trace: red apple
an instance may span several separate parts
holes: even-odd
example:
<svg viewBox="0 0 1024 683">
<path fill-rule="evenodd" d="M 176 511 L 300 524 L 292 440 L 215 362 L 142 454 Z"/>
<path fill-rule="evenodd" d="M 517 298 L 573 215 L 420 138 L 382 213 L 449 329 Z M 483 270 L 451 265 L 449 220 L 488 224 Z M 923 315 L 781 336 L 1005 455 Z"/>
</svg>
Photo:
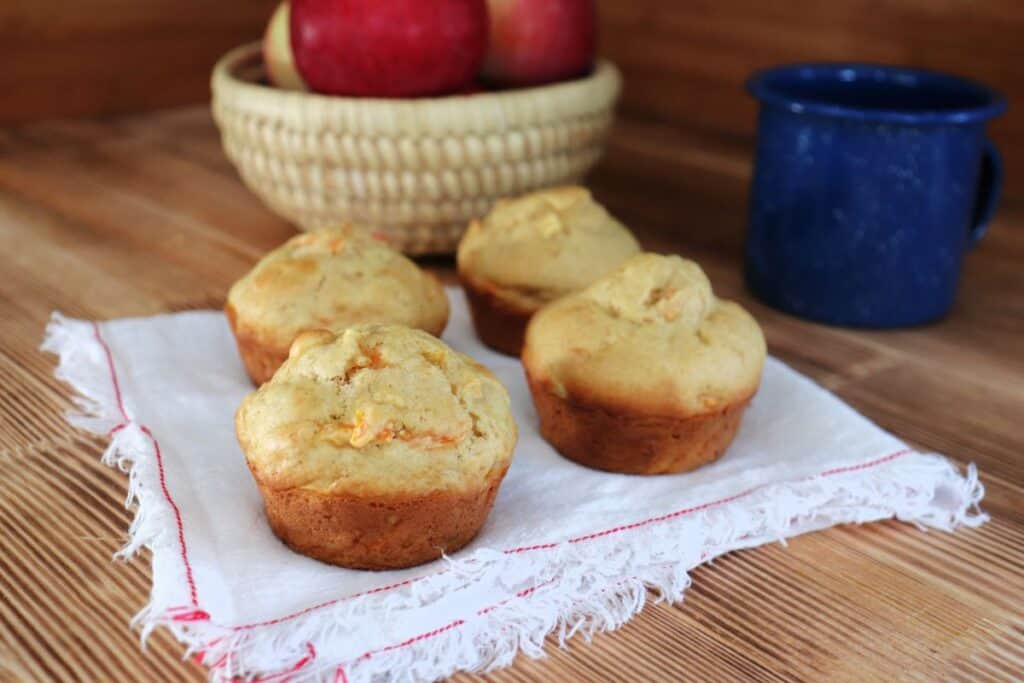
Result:
<svg viewBox="0 0 1024 683">
<path fill-rule="evenodd" d="M 474 80 L 467 84 L 462 88 L 454 93 L 454 95 L 461 95 L 465 96 L 485 93 L 489 91 L 489 89 L 486 84 L 478 80 Z"/>
<path fill-rule="evenodd" d="M 482 63 L 487 46 L 488 24 L 486 0 L 291 0 L 291 40 L 299 71 L 312 89 L 324 93 L 355 96 L 395 97 L 431 96 L 455 92 L 472 82 Z"/>
<path fill-rule="evenodd" d="M 273 14 L 264 35 L 263 46 L 263 55 L 268 78 L 271 84 L 281 88 L 293 90 L 309 90 L 295 66 L 290 39 L 289 2 L 286 0 L 278 5 Z"/>
<path fill-rule="evenodd" d="M 596 46 L 596 11 L 594 0 L 488 0 L 490 16 L 490 44 L 483 71 L 484 78 L 500 86 L 529 86 L 570 79 L 583 75 L 592 67 Z"/>
</svg>

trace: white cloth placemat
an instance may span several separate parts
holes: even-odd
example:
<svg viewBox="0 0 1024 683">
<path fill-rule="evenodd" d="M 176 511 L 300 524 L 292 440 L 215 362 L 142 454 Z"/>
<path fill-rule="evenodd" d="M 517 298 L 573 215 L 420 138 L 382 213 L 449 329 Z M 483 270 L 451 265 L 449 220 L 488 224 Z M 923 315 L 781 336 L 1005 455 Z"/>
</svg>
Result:
<svg viewBox="0 0 1024 683">
<path fill-rule="evenodd" d="M 214 681 L 243 676 L 296 681 L 432 680 L 462 669 L 478 671 L 509 664 L 519 651 L 540 656 L 545 636 L 554 631 L 561 637 L 618 627 L 642 608 L 649 586 L 665 599 L 679 601 L 689 583 L 688 569 L 723 553 L 842 523 L 893 518 L 946 530 L 985 521 L 977 506 L 984 493 L 972 465 L 964 476 L 944 457 L 916 453 L 804 377 L 773 358 L 767 361 L 762 387 L 745 416 L 737 439 L 722 460 L 691 473 L 651 478 L 591 471 L 560 457 L 538 434 L 537 421 L 519 362 L 487 350 L 474 336 L 461 291 L 449 290 L 453 314 L 444 340 L 489 366 L 508 387 L 520 433 L 518 448 L 487 524 L 474 542 L 449 558 L 409 570 L 368 573 L 329 566 L 290 552 L 271 532 L 233 430 L 233 412 L 251 387 L 222 313 L 196 312 L 94 323 L 54 315 L 43 348 L 59 355 L 58 377 L 70 383 L 80 396 L 81 413 L 70 417 L 72 424 L 112 438 L 104 459 L 129 473 L 129 502 L 138 507 L 124 555 L 146 546 L 152 550 L 153 583 L 150 601 L 137 618 L 144 632 L 166 625 L 209 668 Z"/>
</svg>

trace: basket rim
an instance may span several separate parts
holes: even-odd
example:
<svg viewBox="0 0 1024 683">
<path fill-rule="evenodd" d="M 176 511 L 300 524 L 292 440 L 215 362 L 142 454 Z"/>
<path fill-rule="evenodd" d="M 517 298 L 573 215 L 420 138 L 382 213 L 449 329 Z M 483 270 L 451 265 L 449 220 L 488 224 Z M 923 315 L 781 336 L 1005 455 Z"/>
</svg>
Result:
<svg viewBox="0 0 1024 683">
<path fill-rule="evenodd" d="M 236 114 L 250 114 L 276 120 L 282 125 L 299 128 L 319 127 L 332 128 L 341 127 L 359 129 L 365 133 L 446 134 L 465 131 L 492 132 L 520 126 L 543 124 L 605 112 L 613 106 L 621 91 L 622 77 L 617 67 L 607 59 L 599 58 L 591 74 L 576 80 L 504 91 L 410 99 L 390 99 L 335 96 L 303 91 L 286 90 L 246 80 L 235 73 L 239 68 L 262 60 L 262 44 L 257 41 L 234 48 L 218 60 L 211 75 L 214 111 L 224 108 Z"/>
</svg>

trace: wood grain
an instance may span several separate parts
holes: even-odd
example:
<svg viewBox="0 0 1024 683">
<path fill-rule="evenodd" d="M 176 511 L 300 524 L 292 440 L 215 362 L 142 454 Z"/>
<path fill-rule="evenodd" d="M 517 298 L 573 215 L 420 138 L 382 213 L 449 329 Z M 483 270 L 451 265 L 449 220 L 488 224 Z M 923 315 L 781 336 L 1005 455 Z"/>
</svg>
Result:
<svg viewBox="0 0 1024 683">
<path fill-rule="evenodd" d="M 214 62 L 230 48 L 258 38 L 278 0 L 248 0 L 244 2 L 215 2 L 204 0 L 91 0 L 68 2 L 57 0 L 5 0 L 0 5 L 0 89 L 5 95 L 0 120 L 7 122 L 66 116 L 113 114 L 205 101 L 209 94 L 209 78 Z"/>
<path fill-rule="evenodd" d="M 1007 206 L 980 247 L 968 257 L 961 293 L 953 314 L 936 326 L 892 332 L 857 332 L 801 322 L 753 302 L 742 287 L 739 264 L 749 169 L 744 145 L 643 119 L 624 120 L 592 184 L 600 198 L 638 232 L 645 246 L 692 255 L 705 265 L 718 290 L 747 304 L 765 327 L 771 351 L 843 396 L 865 414 L 914 444 L 979 464 L 991 523 L 954 534 L 922 533 L 898 522 L 844 527 L 726 556 L 693 572 L 693 585 L 681 605 L 651 604 L 623 629 L 562 650 L 551 646 L 546 660 L 519 659 L 514 666 L 485 677 L 493 681 L 609 680 L 917 680 L 1018 681 L 1024 664 L 1024 435 L 1019 426 L 1024 406 L 1024 205 Z M 292 229 L 260 206 L 238 181 L 219 149 L 217 136 L 205 109 L 185 109 L 111 120 L 52 122 L 0 129 L 0 555 L 0 680 L 201 680 L 205 673 L 161 630 L 142 651 L 128 621 L 146 603 L 149 581 L 148 557 L 113 563 L 110 557 L 125 539 L 130 513 L 124 510 L 125 475 L 99 464 L 103 441 L 69 429 L 61 414 L 71 406 L 66 389 L 52 380 L 53 360 L 37 351 L 50 310 L 93 319 L 220 306 L 228 286 L 264 251 L 284 240 Z M 450 279 L 450 261 L 435 259 L 427 263 Z"/>
<path fill-rule="evenodd" d="M 1024 197 L 1024 118 L 1017 109 L 1024 100 L 1024 43 L 1018 38 L 1024 30 L 1024 3 L 1014 0 L 833 0 L 829 2 L 759 2 L 755 0 L 689 0 L 682 4 L 655 0 L 600 0 L 602 51 L 622 68 L 625 78 L 624 110 L 633 116 L 749 141 L 754 131 L 756 104 L 743 90 L 743 82 L 754 70 L 778 64 L 809 61 L 869 61 L 943 70 L 978 79 L 1003 92 L 1012 106 L 1009 112 L 991 126 L 991 133 L 1007 158 L 1007 190 L 1012 197 Z"/>
</svg>

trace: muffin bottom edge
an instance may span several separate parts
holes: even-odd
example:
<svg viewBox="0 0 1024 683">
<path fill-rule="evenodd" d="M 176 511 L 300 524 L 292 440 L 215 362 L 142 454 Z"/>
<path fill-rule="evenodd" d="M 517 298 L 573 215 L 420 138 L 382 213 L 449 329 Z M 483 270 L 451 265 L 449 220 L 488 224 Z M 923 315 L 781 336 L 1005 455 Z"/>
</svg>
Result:
<svg viewBox="0 0 1024 683">
<path fill-rule="evenodd" d="M 325 493 L 298 488 L 273 489 L 256 478 L 270 526 L 277 537 L 294 551 L 320 561 L 352 569 L 384 570 L 405 568 L 420 565 L 461 549 L 476 537 L 488 517 L 505 473 L 505 468 L 487 478 L 480 488 L 462 493 L 440 491 L 423 494 L 358 495 Z"/>
<path fill-rule="evenodd" d="M 225 306 L 224 311 L 237 346 L 244 367 L 252 382 L 258 387 L 270 379 L 287 358 L 289 351 L 287 347 L 283 349 L 262 342 L 254 335 L 248 332 L 247 327 L 242 324 L 234 307 L 230 303 Z"/>
<path fill-rule="evenodd" d="M 526 371 L 527 381 L 539 418 L 541 435 L 564 457 L 589 468 L 616 473 L 654 475 L 691 471 L 719 459 L 732 443 L 752 395 L 733 402 L 714 412 L 689 417 L 675 418 L 643 415 L 611 410 L 604 406 L 581 404 L 556 395 Z"/>
<path fill-rule="evenodd" d="M 533 315 L 533 311 L 527 311 L 511 305 L 500 298 L 493 292 L 479 286 L 468 277 L 459 272 L 459 280 L 466 294 L 474 330 L 481 341 L 490 348 L 510 356 L 519 357 L 522 348 L 528 323 Z"/>
</svg>

